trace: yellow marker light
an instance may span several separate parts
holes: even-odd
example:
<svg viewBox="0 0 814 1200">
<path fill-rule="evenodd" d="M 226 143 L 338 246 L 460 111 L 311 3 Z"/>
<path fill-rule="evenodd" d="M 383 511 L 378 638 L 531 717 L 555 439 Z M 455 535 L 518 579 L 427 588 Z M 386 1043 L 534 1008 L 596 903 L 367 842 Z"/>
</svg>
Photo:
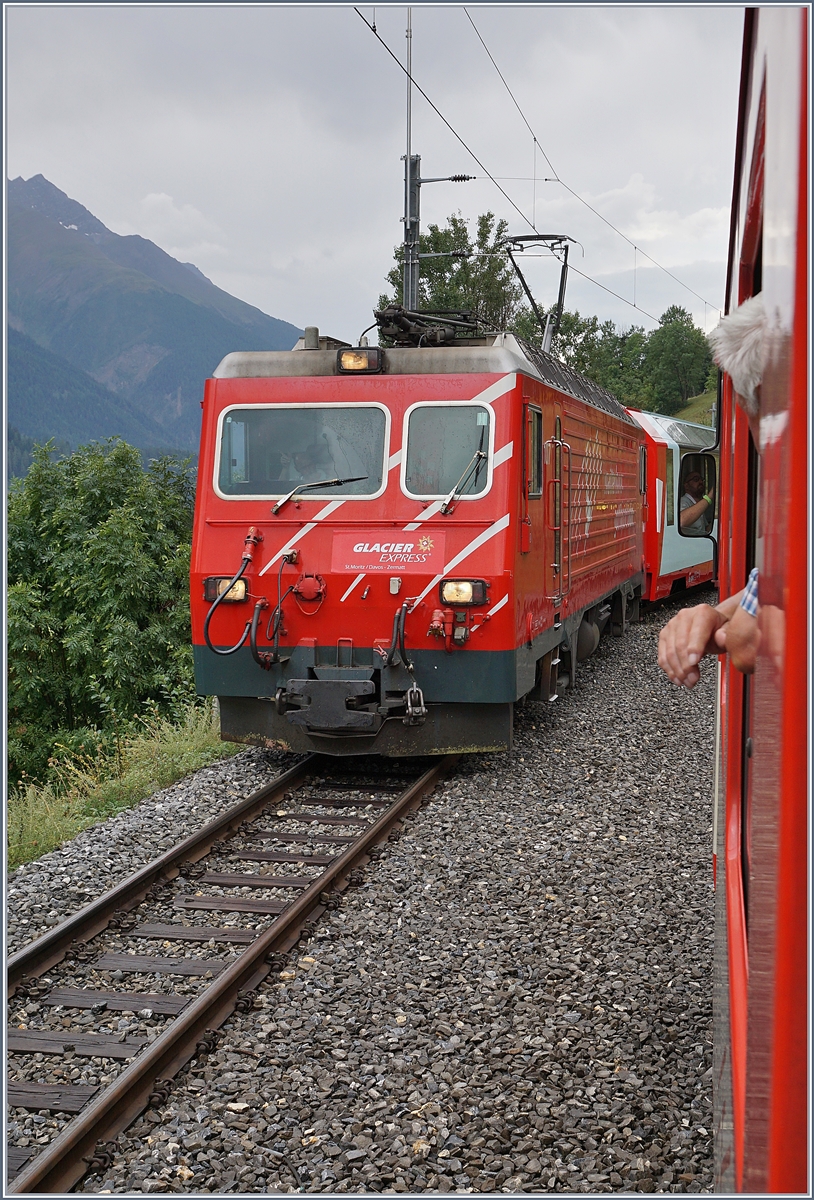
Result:
<svg viewBox="0 0 814 1200">
<path fill-rule="evenodd" d="M 446 603 L 471 603 L 473 598 L 473 583 L 470 581 L 447 581 L 442 584 L 441 594 L 442 600 Z"/>
<path fill-rule="evenodd" d="M 376 373 L 382 370 L 383 366 L 382 350 L 378 347 L 366 348 L 356 348 L 339 350 L 337 356 L 337 367 L 339 372 L 362 373 Z"/>
<path fill-rule="evenodd" d="M 482 580 L 443 580 L 440 585 L 439 593 L 441 602 L 446 604 L 481 605 L 487 603 L 487 583 Z"/>
<path fill-rule="evenodd" d="M 231 601 L 243 601 L 246 597 L 246 581 L 242 579 L 234 583 L 224 599 Z M 230 580 L 228 579 L 219 579 L 217 590 L 219 595 L 223 594 L 227 590 Z"/>
<path fill-rule="evenodd" d="M 369 364 L 367 354 L 362 351 L 343 351 L 341 357 L 341 366 L 343 370 L 366 370 Z"/>
</svg>

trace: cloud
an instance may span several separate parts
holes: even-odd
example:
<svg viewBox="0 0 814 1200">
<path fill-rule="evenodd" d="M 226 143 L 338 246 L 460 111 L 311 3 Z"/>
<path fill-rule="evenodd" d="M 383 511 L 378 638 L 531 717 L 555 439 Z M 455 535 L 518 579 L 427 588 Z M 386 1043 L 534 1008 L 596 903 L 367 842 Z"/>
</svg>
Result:
<svg viewBox="0 0 814 1200">
<path fill-rule="evenodd" d="M 152 192 L 143 197 L 137 207 L 137 215 L 134 219 L 121 221 L 115 231 L 124 234 L 138 234 L 154 242 L 175 258 L 195 262 L 228 257 L 229 251 L 221 242 L 212 236 L 220 233 L 217 223 L 208 218 L 190 203 L 178 205 L 170 194 Z"/>
<path fill-rule="evenodd" d="M 349 5 L 15 6 L 7 9 L 7 150 L 10 175 L 42 173 L 118 232 L 140 232 L 248 302 L 300 325 L 317 323 L 336 336 L 352 337 L 368 323 L 402 232 L 405 75 Z M 488 5 L 471 9 L 473 19 L 546 153 L 568 185 L 667 267 L 685 265 L 711 283 L 715 304 L 723 298 L 743 16 L 735 7 Z M 427 5 L 413 8 L 413 72 L 439 109 L 492 175 L 520 177 L 502 182 L 511 204 L 416 91 L 413 97 L 413 151 L 421 154 L 425 175 L 476 174 L 477 181 L 459 185 L 438 183 L 422 189 L 422 226 L 459 210 L 470 219 L 490 208 L 518 233 L 530 229 L 522 214 L 579 240 L 573 263 L 597 279 L 632 272 L 633 252 L 626 242 L 559 185 L 542 182 L 549 169 L 461 7 Z M 377 7 L 377 29 L 398 60 L 405 60 L 405 8 Z M 586 283 L 582 310 L 627 322 L 636 312 Z M 556 296 L 557 273 L 550 263 L 529 260 L 530 282 L 542 301 Z M 658 313 L 685 294 L 664 276 L 672 295 L 657 293 Z"/>
</svg>

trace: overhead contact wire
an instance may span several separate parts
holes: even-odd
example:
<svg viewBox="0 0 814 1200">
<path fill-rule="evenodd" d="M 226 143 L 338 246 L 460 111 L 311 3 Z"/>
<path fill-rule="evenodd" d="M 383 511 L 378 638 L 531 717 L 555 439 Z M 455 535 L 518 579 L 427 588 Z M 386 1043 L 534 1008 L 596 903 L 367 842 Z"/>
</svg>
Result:
<svg viewBox="0 0 814 1200">
<path fill-rule="evenodd" d="M 702 302 L 720 313 L 720 309 L 711 302 L 707 300 L 641 248 L 560 178 L 556 170 L 541 145 L 513 93 L 467 9 L 463 8 L 468 19 L 534 141 L 553 173 L 554 178 L 546 181 L 559 183 L 577 200 L 587 208 L 638 252 L 648 259 L 651 263 Z M 583 275 L 589 281 L 603 287 L 590 277 Z M 617 297 L 629 305 L 629 300 Z M 615 295 L 609 288 L 603 289 Z M 639 308 L 634 302 L 633 307 Z"/>
<path fill-rule="evenodd" d="M 354 10 L 366 26 L 374 35 L 400 69 L 426 101 L 448 129 L 482 170 L 489 179 L 527 225 L 536 233 L 536 229 L 512 198 L 500 185 L 497 180 L 437 107 L 377 31 L 374 26 L 370 24 L 358 8 L 354 6 Z"/>
</svg>

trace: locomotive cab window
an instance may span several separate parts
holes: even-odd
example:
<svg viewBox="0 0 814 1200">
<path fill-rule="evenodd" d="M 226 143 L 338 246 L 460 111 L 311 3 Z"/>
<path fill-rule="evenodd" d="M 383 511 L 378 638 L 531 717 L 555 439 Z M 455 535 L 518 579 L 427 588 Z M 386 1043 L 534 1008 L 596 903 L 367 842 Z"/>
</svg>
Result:
<svg viewBox="0 0 814 1200">
<path fill-rule="evenodd" d="M 381 494 L 385 480 L 384 460 L 388 429 L 388 413 L 377 405 L 333 406 L 280 406 L 229 409 L 221 417 L 220 451 L 217 466 L 216 491 L 225 498 L 247 497 L 272 498 L 284 495 L 298 486 L 341 479 L 346 482 L 325 489 L 311 488 L 305 493 L 307 498 L 350 496 L 362 498 Z"/>
<path fill-rule="evenodd" d="M 527 465 L 528 497 L 533 498 L 542 496 L 543 464 L 543 429 L 542 410 L 530 406 L 528 410 L 527 433 L 528 454 Z"/>
<path fill-rule="evenodd" d="M 435 404 L 419 404 L 409 410 L 406 419 L 406 452 L 402 469 L 402 486 L 407 495 L 423 499 L 443 499 L 453 491 L 459 499 L 475 498 L 484 494 L 490 485 L 490 456 L 493 433 L 490 409 L 478 404 L 460 403 L 455 405 Z"/>
</svg>

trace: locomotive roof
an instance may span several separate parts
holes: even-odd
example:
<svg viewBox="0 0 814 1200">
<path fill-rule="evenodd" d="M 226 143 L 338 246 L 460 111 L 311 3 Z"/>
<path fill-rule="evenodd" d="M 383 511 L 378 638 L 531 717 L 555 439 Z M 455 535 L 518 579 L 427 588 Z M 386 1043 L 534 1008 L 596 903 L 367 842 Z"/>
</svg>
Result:
<svg viewBox="0 0 814 1200">
<path fill-rule="evenodd" d="M 703 450 L 713 448 L 717 437 L 716 430 L 710 426 L 706 426 L 657 413 L 636 410 L 636 414 L 655 426 L 657 431 L 666 439 L 686 448 Z"/>
<path fill-rule="evenodd" d="M 480 344 L 439 347 L 396 347 L 386 349 L 386 374 L 391 375 L 488 374 L 523 373 L 612 415 L 627 424 L 636 425 L 623 406 L 611 392 L 576 372 L 558 360 L 510 334 L 496 334 L 490 344 L 479 338 Z M 225 356 L 213 373 L 214 379 L 316 377 L 338 375 L 336 349 L 234 352 Z"/>
</svg>

